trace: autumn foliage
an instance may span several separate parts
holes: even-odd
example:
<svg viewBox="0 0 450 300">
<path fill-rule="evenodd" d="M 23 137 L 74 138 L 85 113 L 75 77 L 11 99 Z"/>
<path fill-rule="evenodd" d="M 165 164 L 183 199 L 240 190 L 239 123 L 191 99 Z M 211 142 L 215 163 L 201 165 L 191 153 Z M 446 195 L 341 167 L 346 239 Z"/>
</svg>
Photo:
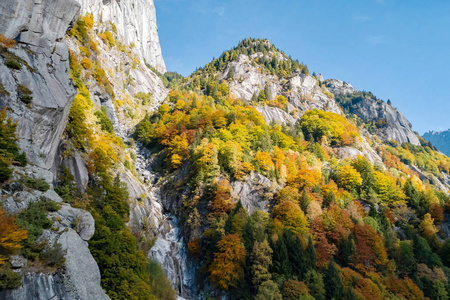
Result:
<svg viewBox="0 0 450 300">
<path fill-rule="evenodd" d="M 224 235 L 217 245 L 218 252 L 215 253 L 213 261 L 209 268 L 210 278 L 217 287 L 221 289 L 227 290 L 231 287 L 236 287 L 240 280 L 244 270 L 246 253 L 241 241 L 237 234 Z"/>
<path fill-rule="evenodd" d="M 13 253 L 14 251 L 22 248 L 21 242 L 27 238 L 27 231 L 19 228 L 19 226 L 16 222 L 15 218 L 8 216 L 5 210 L 0 207 L 0 265 L 4 264 L 4 263 L 8 258 L 8 254 Z"/>
</svg>

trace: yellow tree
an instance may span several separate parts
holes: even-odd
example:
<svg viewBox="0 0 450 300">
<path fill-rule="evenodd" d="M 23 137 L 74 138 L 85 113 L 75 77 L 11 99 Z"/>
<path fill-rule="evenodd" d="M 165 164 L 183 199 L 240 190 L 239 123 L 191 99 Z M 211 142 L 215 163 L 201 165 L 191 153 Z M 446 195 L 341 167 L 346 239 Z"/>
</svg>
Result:
<svg viewBox="0 0 450 300">
<path fill-rule="evenodd" d="M 285 228 L 290 230 L 295 233 L 301 234 L 307 232 L 309 225 L 306 217 L 304 213 L 299 206 L 293 202 L 289 201 L 285 201 L 280 204 L 275 206 L 273 212 L 275 219 L 279 220 L 283 224 Z"/>
<path fill-rule="evenodd" d="M 6 255 L 13 251 L 21 248 L 22 247 L 20 243 L 23 240 L 27 238 L 27 230 L 19 229 L 19 225 L 15 224 L 15 218 L 7 215 L 6 211 L 0 208 L 0 265 L 4 264 L 4 263 L 8 258 Z"/>
<path fill-rule="evenodd" d="M 438 232 L 438 231 L 434 224 L 434 221 L 429 213 L 428 213 L 424 215 L 424 219 L 421 223 L 419 227 L 425 237 L 429 237 L 433 235 Z"/>
<path fill-rule="evenodd" d="M 374 175 L 374 188 L 378 195 L 381 201 L 385 202 L 392 206 L 393 205 L 398 204 L 405 203 L 406 196 L 399 186 L 398 187 L 393 178 L 389 177 L 383 173 L 376 171 Z"/>
<path fill-rule="evenodd" d="M 341 167 L 339 171 L 338 178 L 338 185 L 343 188 L 350 191 L 356 189 L 360 187 L 362 183 L 362 178 L 360 174 L 356 169 L 349 165 L 344 165 L 346 166 Z"/>
<path fill-rule="evenodd" d="M 169 150 L 171 154 L 171 163 L 174 168 L 178 168 L 181 164 L 183 160 L 187 155 L 188 153 L 188 148 L 189 144 L 185 133 L 180 134 L 182 135 L 176 135 L 169 143 Z"/>
<path fill-rule="evenodd" d="M 222 238 L 217 244 L 218 252 L 214 253 L 214 259 L 209 268 L 210 276 L 211 281 L 220 289 L 227 290 L 231 287 L 235 287 L 238 285 L 243 273 L 245 265 L 245 259 L 246 253 L 238 234 L 230 234 L 222 237 Z"/>
<path fill-rule="evenodd" d="M 262 151 L 258 151 L 255 156 L 254 160 L 255 160 L 256 165 L 258 165 L 260 169 L 264 174 L 268 174 L 268 172 L 274 169 L 274 165 L 269 153 Z"/>
</svg>

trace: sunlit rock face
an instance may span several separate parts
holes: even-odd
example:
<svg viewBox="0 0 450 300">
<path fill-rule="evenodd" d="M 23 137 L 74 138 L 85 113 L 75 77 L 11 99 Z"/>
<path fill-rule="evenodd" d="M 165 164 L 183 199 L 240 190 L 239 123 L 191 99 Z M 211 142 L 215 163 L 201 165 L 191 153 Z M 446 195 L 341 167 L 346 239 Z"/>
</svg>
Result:
<svg viewBox="0 0 450 300">
<path fill-rule="evenodd" d="M 0 2 L 0 33 L 11 39 L 17 39 L 18 47 L 10 50 L 16 56 L 15 60 L 21 62 L 20 70 L 8 68 L 5 64 L 6 59 L 0 58 L 0 81 L 7 93 L 0 94 L 0 107 L 8 107 L 10 117 L 17 122 L 17 133 L 20 148 L 26 152 L 29 162 L 48 170 L 52 166 L 56 151 L 66 124 L 70 107 L 76 91 L 69 77 L 69 58 L 68 49 L 63 39 L 66 32 L 78 17 L 80 6 L 75 0 L 50 0 L 46 1 L 18 0 L 9 0 Z M 19 86 L 24 86 L 31 91 L 32 98 L 31 103 L 27 104 L 20 98 Z"/>
<path fill-rule="evenodd" d="M 112 22 L 115 26 L 118 35 L 122 38 L 125 45 L 133 45 L 136 51 L 146 63 L 152 66 L 162 73 L 166 73 L 166 67 L 163 58 L 159 41 L 158 30 L 156 22 L 156 12 L 153 0 L 129 0 L 125 1 L 115 0 L 77 0 L 81 5 L 83 14 L 89 13 L 93 14 L 95 23 L 105 22 Z"/>
</svg>

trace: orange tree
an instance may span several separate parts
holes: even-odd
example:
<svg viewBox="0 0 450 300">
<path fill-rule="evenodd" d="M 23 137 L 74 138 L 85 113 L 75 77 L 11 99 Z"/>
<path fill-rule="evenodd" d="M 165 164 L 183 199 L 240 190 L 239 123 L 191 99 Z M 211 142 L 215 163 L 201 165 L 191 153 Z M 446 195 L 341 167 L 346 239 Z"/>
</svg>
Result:
<svg viewBox="0 0 450 300">
<path fill-rule="evenodd" d="M 245 265 L 245 259 L 246 253 L 238 234 L 230 234 L 222 237 L 222 238 L 217 244 L 218 251 L 214 255 L 214 259 L 209 268 L 210 278 L 215 285 L 220 289 L 227 290 L 231 287 L 235 287 L 238 285 L 243 273 Z"/>
<path fill-rule="evenodd" d="M 0 265 L 4 264 L 8 257 L 6 256 L 10 253 L 21 248 L 22 248 L 21 241 L 27 239 L 27 231 L 19 228 L 14 217 L 9 217 L 4 209 L 0 208 Z"/>
</svg>

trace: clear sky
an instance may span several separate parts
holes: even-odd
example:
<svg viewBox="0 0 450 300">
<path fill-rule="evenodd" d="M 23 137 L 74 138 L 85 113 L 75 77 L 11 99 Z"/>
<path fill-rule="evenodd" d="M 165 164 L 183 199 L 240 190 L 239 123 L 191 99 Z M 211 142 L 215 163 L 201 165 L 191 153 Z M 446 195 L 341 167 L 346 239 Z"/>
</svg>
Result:
<svg viewBox="0 0 450 300">
<path fill-rule="evenodd" d="M 155 0 L 161 47 L 168 70 L 187 75 L 234 46 L 247 37 L 267 38 L 281 50 L 309 66 L 311 72 L 322 73 L 325 78 L 336 78 L 349 82 L 359 90 L 371 91 L 385 102 L 388 98 L 411 122 L 414 130 L 421 134 L 429 130 L 447 130 L 450 125 L 450 0 L 250 0 Z"/>
</svg>

